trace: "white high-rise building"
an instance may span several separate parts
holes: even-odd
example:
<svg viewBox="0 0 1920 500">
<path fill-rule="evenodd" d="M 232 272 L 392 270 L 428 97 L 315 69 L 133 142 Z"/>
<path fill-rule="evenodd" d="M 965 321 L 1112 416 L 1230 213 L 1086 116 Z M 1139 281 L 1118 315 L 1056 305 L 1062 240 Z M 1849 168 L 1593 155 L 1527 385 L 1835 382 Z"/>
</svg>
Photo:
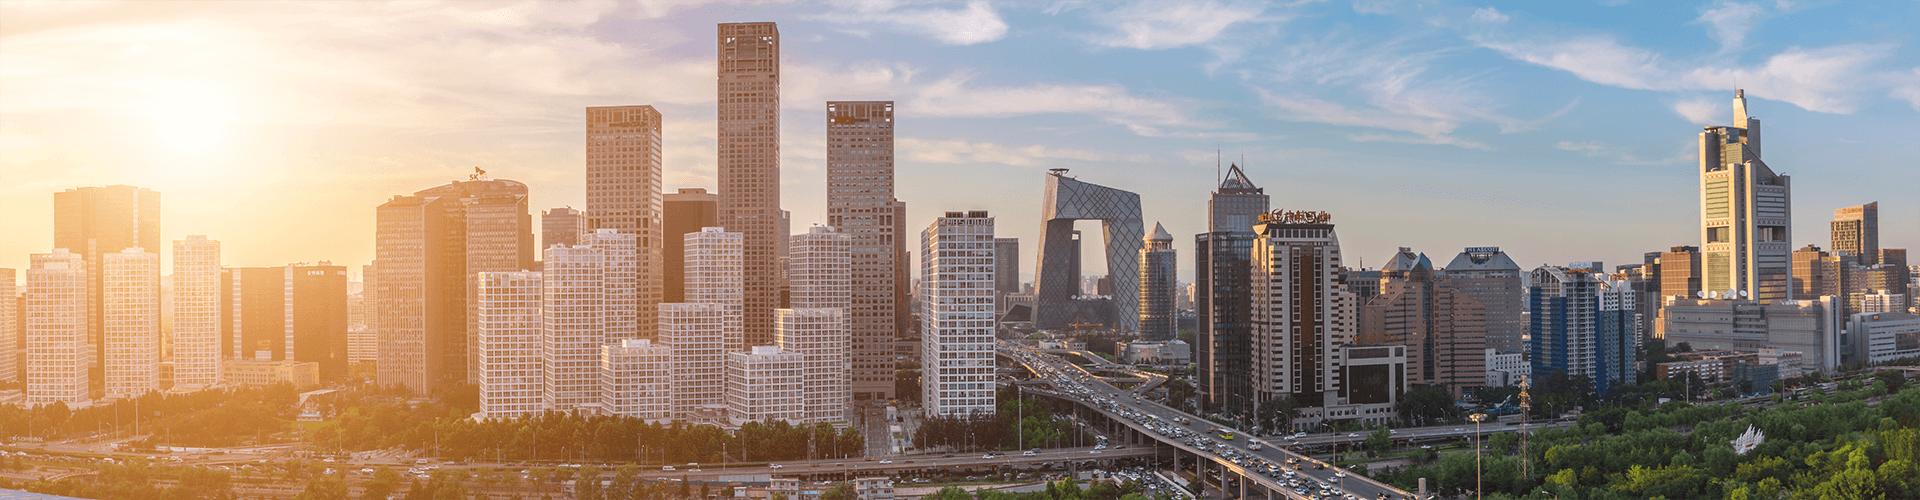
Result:
<svg viewBox="0 0 1920 500">
<path fill-rule="evenodd" d="M 199 390 L 219 383 L 221 352 L 221 290 L 220 243 L 201 235 L 190 235 L 187 239 L 173 241 L 172 302 L 172 355 L 175 390 Z"/>
<path fill-rule="evenodd" d="M 599 350 L 604 345 L 607 314 L 605 303 L 606 287 L 607 251 L 597 247 L 587 246 L 568 247 L 556 246 L 545 250 L 542 301 L 541 363 L 544 379 L 543 396 L 549 409 L 564 411 L 599 402 Z"/>
<path fill-rule="evenodd" d="M 25 300 L 26 304 L 25 327 L 27 338 L 27 404 L 39 405 L 63 402 L 71 405 L 89 402 L 88 362 L 91 356 L 87 348 L 88 316 L 88 291 L 87 266 L 82 256 L 64 249 L 55 249 L 52 253 L 31 255 L 31 267 L 27 272 Z"/>
<path fill-rule="evenodd" d="M 1328 408 L 1349 405 L 1344 377 L 1346 371 L 1345 346 L 1353 343 L 1357 334 L 1358 297 L 1341 286 L 1342 257 L 1337 233 L 1327 217 L 1318 212 L 1278 211 L 1262 216 L 1252 230 L 1258 235 L 1252 247 L 1252 280 L 1253 380 L 1254 404 L 1286 397 L 1305 402 L 1303 406 Z"/>
<path fill-rule="evenodd" d="M 776 342 L 784 350 L 801 354 L 805 360 L 804 389 L 808 422 L 846 422 L 846 409 L 851 396 L 850 373 L 851 340 L 849 318 L 851 314 L 852 276 L 850 253 L 852 237 L 830 226 L 813 226 L 808 232 L 791 236 L 789 278 L 792 308 L 776 310 Z"/>
<path fill-rule="evenodd" d="M 806 408 L 803 399 L 803 368 L 804 358 L 801 354 L 785 351 L 776 346 L 756 346 L 749 352 L 732 352 L 727 355 L 726 368 L 726 401 L 729 419 L 737 424 L 781 420 L 797 424 L 805 420 Z"/>
<path fill-rule="evenodd" d="M 602 347 L 601 366 L 601 411 L 605 414 L 652 420 L 667 420 L 673 417 L 671 402 L 671 348 L 656 344 L 646 339 L 623 339 Z"/>
<path fill-rule="evenodd" d="M 663 303 L 660 307 L 660 339 L 667 344 L 670 351 L 670 404 L 674 418 L 683 418 L 694 413 L 697 407 L 723 405 L 725 352 L 723 337 L 729 323 L 737 325 L 739 314 L 724 304 L 698 303 Z"/>
<path fill-rule="evenodd" d="M 640 250 L 636 234 L 603 228 L 579 236 L 580 245 L 602 249 L 605 260 L 604 280 L 605 340 L 610 343 L 623 339 L 639 338 L 641 329 L 640 324 L 646 322 L 646 329 L 651 329 L 652 302 L 642 306 L 639 290 L 638 256 Z M 657 296 L 652 303 L 658 303 Z M 641 316 L 648 316 L 643 322 Z"/>
<path fill-rule="evenodd" d="M 483 272 L 476 276 L 477 357 L 478 373 L 476 382 L 479 392 L 481 418 L 509 418 L 537 413 L 544 408 L 546 381 L 543 365 L 543 274 L 538 272 Z"/>
<path fill-rule="evenodd" d="M 160 360 L 160 265 L 158 255 L 137 247 L 103 255 L 103 348 L 106 358 L 104 369 L 106 397 L 115 399 L 139 396 L 158 389 L 158 371 Z"/>
<path fill-rule="evenodd" d="M 683 266 L 685 275 L 684 290 L 686 303 L 718 304 L 731 314 L 724 328 L 723 347 L 726 353 L 745 350 L 745 340 L 741 321 L 743 293 L 743 234 L 716 227 L 709 227 L 683 236 L 685 262 Z"/>
<path fill-rule="evenodd" d="M 18 309 L 15 302 L 18 296 L 15 269 L 0 268 L 0 382 L 15 382 L 18 377 L 20 358 L 23 353 L 19 332 L 22 327 L 21 318 L 17 317 Z"/>
<path fill-rule="evenodd" d="M 994 219 L 985 211 L 949 212 L 934 221 L 921 235 L 920 315 L 922 326 L 922 397 L 928 415 L 991 415 L 995 412 L 994 293 Z"/>
</svg>

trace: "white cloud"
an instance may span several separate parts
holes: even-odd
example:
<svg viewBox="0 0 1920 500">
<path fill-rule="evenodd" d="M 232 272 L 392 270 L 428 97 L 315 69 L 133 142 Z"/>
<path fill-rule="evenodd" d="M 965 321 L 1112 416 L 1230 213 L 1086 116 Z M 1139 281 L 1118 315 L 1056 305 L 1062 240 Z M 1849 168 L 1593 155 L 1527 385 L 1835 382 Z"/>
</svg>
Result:
<svg viewBox="0 0 1920 500">
<path fill-rule="evenodd" d="M 1506 23 L 1511 19 L 1509 15 L 1502 13 L 1494 7 L 1483 7 L 1475 10 L 1471 20 L 1482 22 L 1496 24 Z"/>
<path fill-rule="evenodd" d="M 1672 108 L 1674 112 L 1694 124 L 1705 125 L 1726 124 L 1732 119 L 1728 104 L 1702 97 L 1672 103 Z"/>
<path fill-rule="evenodd" d="M 1015 166 L 1032 166 L 1048 164 L 1047 160 L 1114 161 L 1144 161 L 1139 157 L 1127 157 L 1081 150 L 1048 147 L 1040 145 L 1012 147 L 986 142 L 974 142 L 962 140 L 924 139 L 912 137 L 905 137 L 898 140 L 898 150 L 904 152 L 908 161 L 927 163 L 961 164 L 970 163 L 991 163 Z"/>
<path fill-rule="evenodd" d="M 1745 4 L 1723 0 L 1713 8 L 1704 10 L 1699 18 L 1692 22 L 1696 24 L 1704 24 L 1712 28 L 1708 35 L 1722 45 L 1721 52 L 1726 53 L 1739 49 L 1748 34 L 1767 14 L 1764 8 L 1756 4 Z"/>
<path fill-rule="evenodd" d="M 1893 97 L 1909 102 L 1916 110 L 1920 110 L 1920 67 L 1916 67 L 1912 72 L 1903 74 L 1896 73 L 1890 78 L 1896 84 L 1890 94 Z"/>
<path fill-rule="evenodd" d="M 1692 149 L 1693 143 L 1689 142 L 1680 145 L 1675 155 L 1657 159 L 1643 159 L 1632 153 L 1634 148 L 1617 146 L 1600 141 L 1561 141 L 1555 144 L 1556 149 L 1580 153 L 1584 156 L 1605 159 L 1617 164 L 1630 165 L 1668 165 L 1679 164 L 1694 160 L 1696 152 Z"/>
<path fill-rule="evenodd" d="M 1189 128 L 1208 128 L 1212 125 L 1192 119 L 1188 111 L 1192 103 L 1163 99 L 1152 99 L 1135 96 L 1119 85 L 1036 84 L 1024 86 L 982 86 L 972 84 L 972 75 L 963 73 L 948 77 L 914 89 L 914 94 L 905 100 L 905 107 L 930 116 L 967 117 L 999 117 L 1059 113 L 1092 115 L 1108 122 L 1124 126 L 1140 135 L 1159 135 L 1164 127 Z"/>
<path fill-rule="evenodd" d="M 1004 38 L 1008 31 L 1008 26 L 991 4 L 981 0 L 975 0 L 954 8 L 926 7 L 904 7 L 898 2 L 882 0 L 842 3 L 843 10 L 811 17 L 817 20 L 839 24 L 881 24 L 894 31 L 909 34 L 926 36 L 948 45 L 968 45 L 996 41 Z"/>
<path fill-rule="evenodd" d="M 1265 9 L 1263 5 L 1242 3 L 1226 4 L 1211 0 L 1203 2 L 1171 2 L 1148 0 L 1093 16 L 1094 21 L 1118 32 L 1095 37 L 1093 41 L 1100 46 L 1152 50 L 1172 48 L 1205 43 L 1213 40 L 1233 24 L 1256 19 Z"/>
<path fill-rule="evenodd" d="M 1469 39 L 1514 59 L 1568 72 L 1584 80 L 1616 87 L 1657 91 L 1746 89 L 1751 96 L 1784 101 L 1811 111 L 1846 114 L 1858 108 L 1857 93 L 1869 80 L 1868 64 L 1889 55 L 1893 46 L 1856 44 L 1807 49 L 1791 46 L 1757 66 L 1693 65 L 1666 61 L 1659 55 L 1647 50 L 1625 46 L 1610 38 L 1590 36 L 1561 41 L 1545 40 L 1514 40 L 1480 34 L 1470 35 Z"/>
</svg>

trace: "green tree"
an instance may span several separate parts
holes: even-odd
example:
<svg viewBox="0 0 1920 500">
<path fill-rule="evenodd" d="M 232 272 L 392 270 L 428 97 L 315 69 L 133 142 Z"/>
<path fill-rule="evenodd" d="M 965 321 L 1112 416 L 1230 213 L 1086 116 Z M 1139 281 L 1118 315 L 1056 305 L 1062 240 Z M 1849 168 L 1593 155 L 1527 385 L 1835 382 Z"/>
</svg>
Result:
<svg viewBox="0 0 1920 500">
<path fill-rule="evenodd" d="M 323 474 L 308 481 L 304 490 L 294 496 L 293 500 L 348 500 L 348 490 L 346 485 L 336 474 Z"/>
<path fill-rule="evenodd" d="M 1377 452 L 1385 452 L 1392 448 L 1391 432 L 1387 429 L 1382 427 L 1368 435 L 1365 442 L 1366 448 Z"/>
<path fill-rule="evenodd" d="M 832 487 L 821 494 L 819 500 L 856 500 L 855 492 L 850 484 L 843 482 Z"/>
<path fill-rule="evenodd" d="M 397 488 L 401 479 L 398 473 L 386 466 L 381 466 L 374 472 L 372 480 L 362 485 L 363 490 L 360 498 L 370 500 L 386 500 Z"/>
</svg>

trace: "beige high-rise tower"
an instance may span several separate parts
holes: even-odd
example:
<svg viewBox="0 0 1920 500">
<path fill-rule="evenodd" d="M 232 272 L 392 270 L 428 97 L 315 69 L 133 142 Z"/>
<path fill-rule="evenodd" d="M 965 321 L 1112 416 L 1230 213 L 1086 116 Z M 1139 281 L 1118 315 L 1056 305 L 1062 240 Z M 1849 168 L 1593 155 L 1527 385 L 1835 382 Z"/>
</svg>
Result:
<svg viewBox="0 0 1920 500">
<path fill-rule="evenodd" d="M 1733 104 L 1735 117 L 1733 126 L 1709 126 L 1699 135 L 1703 290 L 1713 293 L 1729 293 L 1765 302 L 1793 299 L 1790 286 L 1791 196 L 1790 176 L 1778 174 L 1761 159 L 1760 120 L 1749 116 L 1743 91 L 1737 91 Z"/>
<path fill-rule="evenodd" d="M 890 101 L 829 101 L 827 105 L 828 153 L 828 225 L 840 228 L 852 236 L 853 305 L 850 314 L 852 395 L 857 400 L 882 400 L 894 398 L 895 367 L 892 343 L 898 332 L 898 312 L 904 285 L 900 273 L 904 259 L 905 242 L 898 237 L 906 206 L 894 199 L 894 103 Z"/>
<path fill-rule="evenodd" d="M 744 328 L 746 345 L 768 345 L 774 342 L 773 310 L 779 306 L 779 259 L 788 237 L 781 229 L 780 188 L 780 99 L 779 32 L 774 22 L 719 24 L 717 40 L 718 58 L 718 161 L 720 221 L 726 231 L 744 234 Z"/>
<path fill-rule="evenodd" d="M 621 233 L 635 235 L 633 300 L 636 306 L 633 333 L 609 332 L 609 339 L 634 338 L 655 338 L 658 305 L 662 298 L 663 249 L 662 206 L 662 129 L 660 113 L 651 106 L 587 107 L 586 145 L 587 155 L 587 233 L 599 229 L 614 229 Z M 676 235 L 673 244 L 680 244 Z"/>
</svg>

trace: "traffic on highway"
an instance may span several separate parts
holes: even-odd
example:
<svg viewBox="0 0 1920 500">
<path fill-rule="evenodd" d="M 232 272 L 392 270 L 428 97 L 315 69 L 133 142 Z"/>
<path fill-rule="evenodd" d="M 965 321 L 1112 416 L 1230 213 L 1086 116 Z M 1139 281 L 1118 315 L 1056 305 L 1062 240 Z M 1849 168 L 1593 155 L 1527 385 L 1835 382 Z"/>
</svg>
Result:
<svg viewBox="0 0 1920 500">
<path fill-rule="evenodd" d="M 1413 495 L 1363 477 L 1352 476 L 1334 465 L 1275 446 L 1269 446 L 1251 434 L 1178 411 L 1142 397 L 1138 390 L 1117 389 L 1092 373 L 1053 354 L 1038 351 L 1019 344 L 1002 341 L 999 347 L 1003 354 L 1018 360 L 1057 389 L 1059 395 L 1077 400 L 1115 416 L 1164 442 L 1221 464 L 1241 475 L 1292 497 L 1317 500 L 1339 498 L 1351 500 L 1374 499 L 1414 499 Z"/>
</svg>

